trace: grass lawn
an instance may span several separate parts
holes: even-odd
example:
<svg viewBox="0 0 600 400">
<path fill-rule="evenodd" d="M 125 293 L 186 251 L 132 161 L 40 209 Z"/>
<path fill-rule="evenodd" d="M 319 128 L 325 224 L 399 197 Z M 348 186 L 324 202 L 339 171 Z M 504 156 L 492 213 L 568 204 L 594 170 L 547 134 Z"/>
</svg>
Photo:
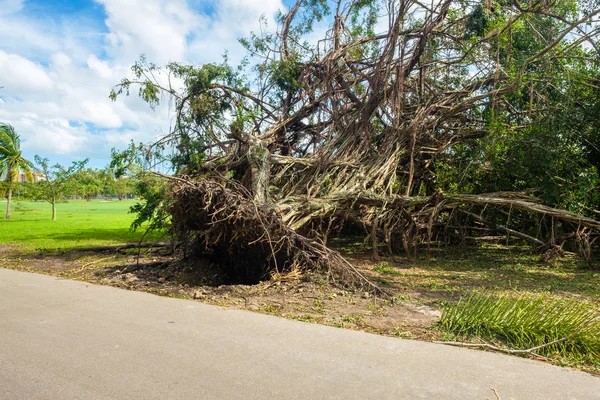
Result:
<svg viewBox="0 0 600 400">
<path fill-rule="evenodd" d="M 139 241 L 143 234 L 143 229 L 132 233 L 130 226 L 134 216 L 128 213 L 130 206 L 136 203 L 135 199 L 127 201 L 95 201 L 89 202 L 73 201 L 57 204 L 57 221 L 51 221 L 51 204 L 43 202 L 23 201 L 13 201 L 11 209 L 12 218 L 8 220 L 3 218 L 7 202 L 0 202 L 0 245 L 18 246 L 20 251 L 47 250 L 64 250 L 73 248 L 106 245 L 115 245 L 123 243 Z"/>
</svg>

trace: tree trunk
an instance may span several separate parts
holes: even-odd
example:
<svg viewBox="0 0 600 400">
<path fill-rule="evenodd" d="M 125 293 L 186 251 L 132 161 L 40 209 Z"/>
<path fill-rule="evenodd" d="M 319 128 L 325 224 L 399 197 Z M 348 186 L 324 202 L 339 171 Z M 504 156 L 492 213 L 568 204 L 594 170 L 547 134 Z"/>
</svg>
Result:
<svg viewBox="0 0 600 400">
<path fill-rule="evenodd" d="M 249 171 L 250 175 L 248 184 L 255 201 L 262 204 L 268 202 L 268 191 L 269 187 L 271 170 L 270 165 L 270 151 L 262 145 L 259 141 L 253 138 L 248 144 L 248 161 L 250 165 Z"/>
<path fill-rule="evenodd" d="M 11 217 L 10 208 L 11 206 L 12 190 L 10 187 L 8 190 L 7 200 L 7 204 L 6 219 L 10 219 Z"/>
<path fill-rule="evenodd" d="M 51 202 L 52 206 L 52 220 L 55 221 L 56 219 L 56 202 L 54 201 Z"/>
</svg>

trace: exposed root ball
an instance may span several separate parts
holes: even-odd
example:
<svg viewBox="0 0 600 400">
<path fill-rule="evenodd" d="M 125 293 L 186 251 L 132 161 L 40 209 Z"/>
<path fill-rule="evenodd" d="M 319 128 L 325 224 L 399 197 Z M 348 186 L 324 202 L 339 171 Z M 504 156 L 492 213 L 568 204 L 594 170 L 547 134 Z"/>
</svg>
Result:
<svg viewBox="0 0 600 400">
<path fill-rule="evenodd" d="M 327 248 L 320 243 L 300 235 L 285 224 L 277 213 L 267 205 L 258 205 L 243 187 L 230 181 L 225 185 L 213 179 L 206 179 L 198 182 L 186 179 L 177 179 L 173 181 L 173 202 L 170 209 L 173 233 L 187 257 L 210 254 L 216 263 L 222 266 L 224 275 L 232 282 L 251 284 L 268 278 L 271 273 L 296 270 L 315 269 L 328 271 L 345 283 L 360 286 L 366 286 L 375 291 L 381 291 L 357 271 L 337 253 Z"/>
</svg>

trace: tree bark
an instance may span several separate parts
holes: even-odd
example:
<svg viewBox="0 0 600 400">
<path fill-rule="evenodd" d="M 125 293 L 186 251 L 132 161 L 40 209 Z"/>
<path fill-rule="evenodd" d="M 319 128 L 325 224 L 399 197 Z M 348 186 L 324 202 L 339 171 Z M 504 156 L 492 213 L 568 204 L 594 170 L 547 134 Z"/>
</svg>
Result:
<svg viewBox="0 0 600 400">
<path fill-rule="evenodd" d="M 10 187 L 8 190 L 7 200 L 7 204 L 6 219 L 10 219 L 11 217 L 11 213 L 10 211 L 12 194 L 12 190 Z"/>
<path fill-rule="evenodd" d="M 249 143 L 248 159 L 250 166 L 250 180 L 251 190 L 255 201 L 262 204 L 267 202 L 271 171 L 270 164 L 270 155 L 268 149 L 263 146 L 258 140 L 254 140 Z"/>
<path fill-rule="evenodd" d="M 52 206 L 52 220 L 55 221 L 56 219 L 56 202 L 54 201 L 51 202 Z"/>
</svg>

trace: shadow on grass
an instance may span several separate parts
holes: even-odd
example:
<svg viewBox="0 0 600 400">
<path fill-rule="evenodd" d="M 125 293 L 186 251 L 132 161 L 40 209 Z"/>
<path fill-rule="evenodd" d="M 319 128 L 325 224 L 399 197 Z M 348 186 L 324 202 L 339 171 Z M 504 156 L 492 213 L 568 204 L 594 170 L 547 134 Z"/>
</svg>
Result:
<svg viewBox="0 0 600 400">
<path fill-rule="evenodd" d="M 56 233 L 32 235 L 24 235 L 23 240 L 31 241 L 46 240 L 50 239 L 57 242 L 57 244 L 63 244 L 70 248 L 74 244 L 84 246 L 88 243 L 101 242 L 115 242 L 132 243 L 140 240 L 145 233 L 144 230 L 133 231 L 125 229 L 110 229 L 90 228 L 61 233 Z M 153 240 L 160 237 L 164 237 L 164 234 L 153 232 L 147 235 L 147 240 Z"/>
<path fill-rule="evenodd" d="M 475 290 L 480 290 L 501 292 L 510 291 L 540 292 L 572 296 L 586 296 L 596 301 L 600 300 L 600 271 L 588 269 L 577 257 L 564 257 L 545 263 L 540 262 L 540 255 L 532 252 L 530 248 L 519 246 L 487 245 L 483 246 L 456 246 L 432 247 L 428 258 L 426 250 L 421 248 L 417 260 L 408 260 L 405 256 L 383 257 L 381 262 L 374 262 L 368 249 L 359 254 L 350 257 L 372 267 L 369 276 L 381 284 L 401 290 L 411 290 L 432 301 L 456 299 Z"/>
</svg>

